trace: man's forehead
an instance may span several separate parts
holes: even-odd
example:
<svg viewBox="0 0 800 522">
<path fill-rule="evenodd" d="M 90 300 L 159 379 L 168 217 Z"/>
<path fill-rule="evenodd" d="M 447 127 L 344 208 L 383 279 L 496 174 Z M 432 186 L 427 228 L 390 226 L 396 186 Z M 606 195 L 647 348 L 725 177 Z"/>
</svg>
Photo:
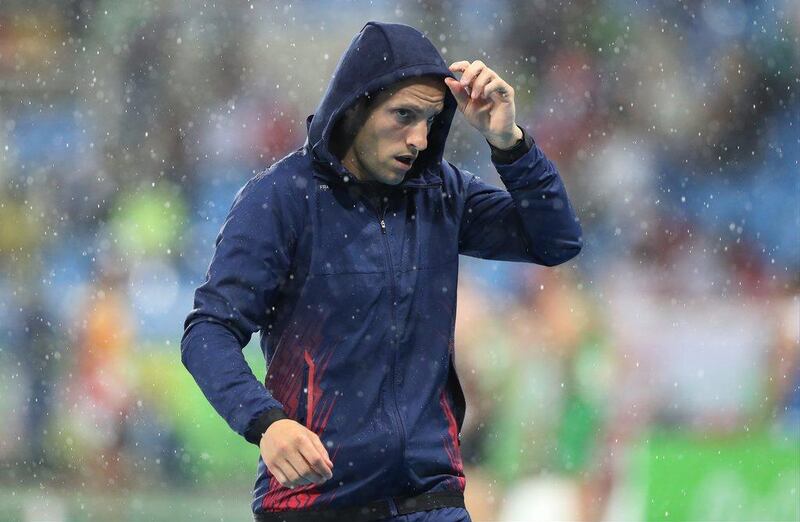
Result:
<svg viewBox="0 0 800 522">
<path fill-rule="evenodd" d="M 442 105 L 444 101 L 446 86 L 441 78 L 420 78 L 416 79 L 406 80 L 392 86 L 385 91 L 386 94 L 392 102 L 415 102 L 419 104 L 434 105 Z"/>
</svg>

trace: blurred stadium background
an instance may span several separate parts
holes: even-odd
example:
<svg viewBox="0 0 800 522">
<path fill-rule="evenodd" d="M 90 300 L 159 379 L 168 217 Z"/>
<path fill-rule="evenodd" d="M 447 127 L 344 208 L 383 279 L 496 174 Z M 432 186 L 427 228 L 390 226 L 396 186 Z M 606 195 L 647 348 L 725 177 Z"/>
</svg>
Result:
<svg viewBox="0 0 800 522">
<path fill-rule="evenodd" d="M 519 118 L 560 168 L 585 231 L 585 249 L 577 259 L 556 269 L 462 258 L 457 344 L 459 371 L 470 402 L 463 441 L 469 509 L 477 520 L 800 520 L 800 196 L 799 3 L 793 0 L 659 1 L 652 0 L 339 2 L 75 1 L 2 0 L 0 15 L 0 520 L 246 521 L 258 453 L 216 416 L 180 362 L 179 341 L 194 289 L 204 276 L 217 232 L 238 188 L 253 174 L 304 143 L 306 115 L 313 112 L 339 56 L 355 33 L 370 19 L 407 23 L 425 31 L 448 61 L 482 59 L 516 86 Z M 458 117 L 449 144 L 449 159 L 499 185 L 483 139 Z M 259 378 L 266 371 L 255 339 L 244 351 Z"/>
</svg>

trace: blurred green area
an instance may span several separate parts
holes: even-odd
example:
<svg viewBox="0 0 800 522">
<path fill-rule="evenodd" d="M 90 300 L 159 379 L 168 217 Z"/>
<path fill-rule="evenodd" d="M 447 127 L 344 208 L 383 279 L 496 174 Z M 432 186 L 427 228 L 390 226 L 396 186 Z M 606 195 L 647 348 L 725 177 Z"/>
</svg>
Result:
<svg viewBox="0 0 800 522">
<path fill-rule="evenodd" d="M 78 434 L 72 434 L 68 416 L 61 415 L 50 438 L 55 459 L 51 464 L 58 470 L 53 474 L 65 473 L 72 478 L 55 480 L 56 486 L 45 486 L 47 471 L 39 470 L 41 481 L 35 476 L 21 478 L 22 488 L 0 479 L 0 521 L 39 520 L 52 519 L 76 522 L 95 520 L 114 520 L 136 522 L 191 520 L 196 522 L 230 520 L 244 520 L 250 517 L 251 491 L 256 475 L 258 449 L 231 430 L 210 405 L 190 375 L 180 363 L 179 349 L 161 344 L 143 345 L 131 354 L 129 362 L 141 408 L 146 408 L 156 415 L 168 420 L 178 439 L 182 450 L 180 460 L 187 479 L 185 484 L 167 484 L 160 482 L 153 470 L 143 472 L 133 483 L 108 485 L 103 489 L 85 482 L 80 470 L 63 471 L 75 464 L 88 460 L 91 447 L 81 445 Z M 255 340 L 244 349 L 246 358 L 257 377 L 263 381 L 265 370 L 264 359 Z M 73 444 L 65 444 L 65 440 L 71 438 Z"/>
<path fill-rule="evenodd" d="M 630 476 L 632 481 L 644 487 L 645 508 L 643 520 L 695 521 L 714 520 L 737 521 L 800 521 L 800 438 L 776 432 L 755 431 L 726 436 L 703 435 L 664 431 L 655 433 L 643 443 L 635 455 L 634 471 Z"/>
<path fill-rule="evenodd" d="M 227 485 L 233 482 L 246 484 L 246 489 L 252 488 L 256 475 L 256 465 L 259 454 L 258 448 L 235 433 L 213 409 L 189 374 L 181 364 L 176 364 L 179 357 L 178 350 L 167 351 L 153 346 L 139 353 L 134 360 L 141 383 L 137 388 L 160 415 L 171 420 L 184 450 L 183 459 L 198 487 L 216 487 L 223 480 Z M 264 359 L 255 339 L 244 350 L 246 359 L 258 379 L 263 382 L 266 371 Z"/>
</svg>

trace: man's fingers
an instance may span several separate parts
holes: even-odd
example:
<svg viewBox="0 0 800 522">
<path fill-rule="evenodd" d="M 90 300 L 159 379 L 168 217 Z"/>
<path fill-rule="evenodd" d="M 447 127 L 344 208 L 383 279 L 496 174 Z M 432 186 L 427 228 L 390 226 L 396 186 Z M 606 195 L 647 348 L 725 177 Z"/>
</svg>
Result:
<svg viewBox="0 0 800 522">
<path fill-rule="evenodd" d="M 273 464 L 269 469 L 278 482 L 286 487 L 293 487 L 290 482 L 285 473 L 281 470 L 279 466 Z"/>
<path fill-rule="evenodd" d="M 465 61 L 461 61 L 455 62 L 449 66 L 449 70 L 452 72 L 463 72 L 470 65 L 469 61 L 463 60 Z"/>
<path fill-rule="evenodd" d="M 329 469 L 332 471 L 333 467 L 333 463 L 329 457 L 329 455 L 326 449 L 317 435 L 317 434 L 312 432 L 310 439 L 312 444 L 324 459 Z"/>
<path fill-rule="evenodd" d="M 460 80 L 460 81 L 463 86 L 472 88 L 471 84 L 476 77 L 486 68 L 485 64 L 481 60 L 476 60 L 469 65 L 464 72 Z"/>
<path fill-rule="evenodd" d="M 483 93 L 485 86 L 489 84 L 493 80 L 497 77 L 489 68 L 485 68 L 478 76 L 474 81 L 472 85 L 471 92 L 471 97 L 473 100 L 483 96 L 486 97 Z"/>
<path fill-rule="evenodd" d="M 291 459 L 288 457 L 283 461 L 281 469 L 289 482 L 289 487 L 293 487 L 306 484 L 310 482 L 303 477 L 298 467 L 294 465 Z"/>
<path fill-rule="evenodd" d="M 448 87 L 455 98 L 457 102 L 459 109 L 463 112 L 464 108 L 469 100 L 469 96 L 465 88 L 457 80 L 447 77 L 449 78 L 445 78 L 445 82 Z"/>
<path fill-rule="evenodd" d="M 483 96 L 487 98 L 491 97 L 497 101 L 508 101 L 512 99 L 514 92 L 513 88 L 504 81 L 498 77 L 496 77 L 486 85 L 483 90 Z"/>
<path fill-rule="evenodd" d="M 306 439 L 306 441 L 301 445 L 300 450 L 301 454 L 312 470 L 319 478 L 316 482 L 321 482 L 329 479 L 332 477 L 332 473 L 328 466 L 326 461 L 319 451 L 310 440 Z"/>
<path fill-rule="evenodd" d="M 321 482 L 324 477 L 316 473 L 302 455 L 298 452 L 294 452 L 287 456 L 287 460 L 294 469 L 298 477 L 297 479 L 291 479 L 296 481 L 296 483 L 301 485 L 311 483 Z"/>
</svg>

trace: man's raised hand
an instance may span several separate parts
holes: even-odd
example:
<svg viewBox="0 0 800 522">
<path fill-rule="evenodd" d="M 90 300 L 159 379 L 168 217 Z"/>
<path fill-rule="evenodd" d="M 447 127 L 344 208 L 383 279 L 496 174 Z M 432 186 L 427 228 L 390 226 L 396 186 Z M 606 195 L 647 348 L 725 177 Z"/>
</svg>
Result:
<svg viewBox="0 0 800 522">
<path fill-rule="evenodd" d="M 459 109 L 470 124 L 482 133 L 492 145 L 500 149 L 510 149 L 523 135 L 515 121 L 515 112 L 514 89 L 498 75 L 481 61 L 477 60 L 472 62 L 466 61 L 458 61 L 449 66 L 450 72 L 462 74 L 460 80 L 445 77 L 445 83 L 457 101 Z"/>
</svg>

